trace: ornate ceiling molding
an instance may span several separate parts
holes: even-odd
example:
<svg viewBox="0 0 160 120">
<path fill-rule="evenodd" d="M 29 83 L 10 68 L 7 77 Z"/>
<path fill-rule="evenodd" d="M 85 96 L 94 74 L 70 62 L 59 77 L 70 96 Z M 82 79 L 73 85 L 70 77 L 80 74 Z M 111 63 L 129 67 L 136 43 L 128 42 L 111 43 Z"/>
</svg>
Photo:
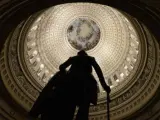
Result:
<svg viewBox="0 0 160 120">
<path fill-rule="evenodd" d="M 123 118 L 133 113 L 145 105 L 152 97 L 156 91 L 159 85 L 160 63 L 159 64 L 160 59 L 160 55 L 159 48 L 156 42 L 150 34 L 147 29 L 141 26 L 134 20 L 131 21 L 123 16 L 119 11 L 120 18 L 112 18 L 116 20 L 122 18 L 121 23 L 125 23 L 124 29 L 130 30 L 128 37 L 130 41 L 134 40 L 133 34 L 139 37 L 140 41 L 139 42 L 139 51 L 138 63 L 134 67 L 132 72 L 125 80 L 129 83 L 124 84 L 124 86 L 119 89 L 119 92 L 115 90 L 111 95 L 112 99 L 111 105 L 111 117 L 114 119 L 118 119 Z M 30 31 L 34 32 L 38 29 L 43 29 L 43 26 L 39 27 L 40 23 L 46 25 L 42 22 L 48 22 L 43 19 L 43 12 L 34 15 L 29 18 L 26 22 L 22 22 L 8 38 L 5 45 L 0 61 L 1 75 L 4 83 L 7 89 L 13 98 L 23 107 L 27 110 L 29 110 L 35 100 L 38 96 L 40 91 L 46 82 L 39 83 L 40 77 L 37 81 L 37 76 L 34 77 L 28 68 L 29 66 L 33 71 L 32 67 L 35 63 L 27 65 L 26 62 L 28 61 L 23 58 L 30 59 L 27 49 L 24 53 L 25 44 L 26 46 L 27 42 L 26 38 L 28 37 Z M 90 120 L 101 119 L 106 119 L 106 105 L 103 94 L 101 91 L 102 95 L 101 98 L 102 98 L 97 106 L 91 106 L 90 111 Z M 103 43 L 101 39 L 93 49 L 87 51 L 89 54 L 93 54 L 98 46 Z M 68 44 L 68 49 L 73 49 L 73 55 L 78 51 L 71 47 L 68 41 L 65 43 Z M 75 20 L 78 18 L 76 17 L 69 22 L 68 21 L 68 26 Z M 124 60 L 128 61 L 126 59 L 129 53 L 126 52 Z M 135 45 L 130 43 L 132 42 L 127 42 L 130 46 Z M 37 37 L 40 37 L 41 33 L 37 33 Z M 100 27 L 100 32 L 103 25 L 98 25 L 102 27 Z M 37 74 L 37 71 L 35 69 L 34 74 Z M 91 17 L 91 18 L 99 24 L 97 20 L 95 20 Z M 38 51 L 42 50 L 42 47 L 37 50 Z M 40 20 L 38 19 L 41 15 L 42 17 Z M 55 16 L 51 16 L 47 19 L 54 17 Z M 40 43 L 38 43 L 40 47 L 42 46 Z M 134 32 L 138 30 L 138 33 Z M 53 11 L 51 8 L 49 10 Z M 116 11 L 111 11 L 112 13 Z M 34 55 L 36 53 L 33 51 Z M 32 47 L 28 49 L 32 49 Z M 47 12 L 44 13 L 47 14 Z"/>
<path fill-rule="evenodd" d="M 2 80 L 3 80 L 4 84 L 8 91 L 17 103 L 21 105 L 24 109 L 29 110 L 31 107 L 33 103 L 38 96 L 39 95 L 39 91 L 29 83 L 28 79 L 26 79 L 25 75 L 22 70 L 19 63 L 17 49 L 17 44 L 21 29 L 22 29 L 23 23 L 22 21 L 22 23 L 18 25 L 14 32 L 10 34 L 10 35 L 6 41 L 5 46 L 1 54 L 3 55 L 1 58 L 1 64 L 0 64 Z"/>
</svg>

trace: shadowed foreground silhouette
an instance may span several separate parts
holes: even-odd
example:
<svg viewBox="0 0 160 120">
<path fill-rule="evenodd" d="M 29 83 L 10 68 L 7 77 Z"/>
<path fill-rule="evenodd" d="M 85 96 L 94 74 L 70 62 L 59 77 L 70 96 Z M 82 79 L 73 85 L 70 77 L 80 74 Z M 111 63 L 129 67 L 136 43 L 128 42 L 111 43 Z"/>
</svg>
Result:
<svg viewBox="0 0 160 120">
<path fill-rule="evenodd" d="M 78 52 L 77 56 L 71 57 L 59 67 L 60 71 L 55 74 L 51 79 L 43 90 L 29 113 L 29 114 L 32 118 L 31 119 L 37 118 L 41 113 L 41 120 L 73 120 L 73 118 L 76 107 L 79 107 L 78 112 L 76 116 L 76 120 L 88 120 L 89 109 L 90 103 L 91 103 L 95 105 L 97 104 L 97 90 L 98 90 L 96 81 L 92 74 L 92 67 L 94 68 L 99 78 L 101 84 L 105 91 L 109 94 L 111 90 L 110 91 L 110 87 L 106 85 L 102 72 L 94 57 L 88 56 L 86 52 L 82 50 Z M 71 65 L 70 69 L 66 72 L 66 68 L 70 66 Z"/>
</svg>

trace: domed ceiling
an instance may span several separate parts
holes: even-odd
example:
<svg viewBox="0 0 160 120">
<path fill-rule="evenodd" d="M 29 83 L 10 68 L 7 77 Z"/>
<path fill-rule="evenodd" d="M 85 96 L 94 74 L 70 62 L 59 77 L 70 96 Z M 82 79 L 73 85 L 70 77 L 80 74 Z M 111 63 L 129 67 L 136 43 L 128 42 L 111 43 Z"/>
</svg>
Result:
<svg viewBox="0 0 160 120">
<path fill-rule="evenodd" d="M 140 43 L 139 38 L 132 24 L 124 15 L 113 8 L 106 6 L 94 4 L 80 3 L 74 4 L 68 4 L 56 6 L 49 9 L 37 17 L 29 29 L 26 36 L 24 48 L 24 56 L 27 67 L 34 78 L 37 82 L 43 86 L 47 83 L 50 77 L 57 71 L 60 64 L 67 60 L 70 56 L 74 56 L 78 51 L 82 49 L 86 50 L 89 55 L 94 56 L 102 69 L 104 75 L 107 83 L 113 88 L 113 91 L 118 90 L 124 86 L 129 81 L 128 77 L 130 74 L 133 75 L 139 62 L 140 56 Z M 100 91 L 103 91 L 100 86 Z"/>
<path fill-rule="evenodd" d="M 19 24 L 15 30 L 8 38 L 3 51 L 3 61 L 1 65 L 2 70 L 1 74 L 7 89 L 15 100 L 23 107 L 27 110 L 29 110 L 38 96 L 39 93 L 49 80 L 59 69 L 59 65 L 66 61 L 70 57 L 76 55 L 79 50 L 85 50 L 89 55 L 94 57 L 100 66 L 104 75 L 106 83 L 112 88 L 110 96 L 112 100 L 110 104 L 111 118 L 116 119 L 124 118 L 133 113 L 142 107 L 151 99 L 159 85 L 158 77 L 160 70 L 158 65 L 160 60 L 154 56 L 159 56 L 160 52 L 156 52 L 159 48 L 153 37 L 144 25 L 143 25 L 134 18 L 123 12 L 111 7 L 103 5 L 91 3 L 68 3 L 54 6 L 46 10 L 41 11 L 31 16 L 25 21 Z M 99 84 L 98 106 L 90 106 L 90 119 L 99 119 L 101 120 L 106 119 L 106 94 L 100 84 L 97 76 L 94 70 L 93 74 Z"/>
</svg>

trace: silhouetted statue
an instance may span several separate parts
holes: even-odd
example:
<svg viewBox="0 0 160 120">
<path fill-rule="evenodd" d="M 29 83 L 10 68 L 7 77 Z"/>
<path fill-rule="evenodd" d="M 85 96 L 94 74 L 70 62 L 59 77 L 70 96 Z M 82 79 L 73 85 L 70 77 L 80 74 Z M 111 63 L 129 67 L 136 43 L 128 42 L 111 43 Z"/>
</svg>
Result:
<svg viewBox="0 0 160 120">
<path fill-rule="evenodd" d="M 71 57 L 59 67 L 60 71 L 55 74 L 51 79 L 43 90 L 33 106 L 30 112 L 30 116 L 37 118 L 41 113 L 41 120 L 73 120 L 74 115 L 76 107 L 79 107 L 78 112 L 76 116 L 76 120 L 88 120 L 89 109 L 90 103 L 94 104 L 95 106 L 97 103 L 97 94 L 98 88 L 97 83 L 95 79 L 92 74 L 92 67 L 94 68 L 99 78 L 100 82 L 102 86 L 106 92 L 110 93 L 110 87 L 106 84 L 101 70 L 99 66 L 95 60 L 94 57 L 88 56 L 86 52 L 82 50 L 78 52 L 77 56 Z M 67 71 L 65 69 L 70 66 L 71 66 L 69 70 Z"/>
<path fill-rule="evenodd" d="M 92 67 L 94 68 L 99 78 L 100 82 L 102 86 L 106 92 L 110 93 L 110 87 L 106 85 L 102 72 L 99 66 L 95 60 L 94 57 L 88 56 L 86 52 L 83 50 L 82 50 L 78 52 L 77 56 L 71 57 L 65 62 L 61 65 L 60 66 L 60 71 L 65 71 L 66 68 L 71 65 L 71 66 L 68 72 L 68 78 L 70 81 L 70 91 L 71 95 L 70 96 L 72 99 L 72 105 L 70 105 L 71 109 L 71 114 L 73 115 L 75 110 L 76 106 L 79 106 L 78 112 L 76 118 L 76 120 L 88 120 L 88 116 L 90 103 L 94 104 L 95 106 L 97 103 L 97 83 L 95 79 L 92 74 Z M 73 116 L 69 119 L 67 120 L 72 120 L 72 119 Z"/>
</svg>

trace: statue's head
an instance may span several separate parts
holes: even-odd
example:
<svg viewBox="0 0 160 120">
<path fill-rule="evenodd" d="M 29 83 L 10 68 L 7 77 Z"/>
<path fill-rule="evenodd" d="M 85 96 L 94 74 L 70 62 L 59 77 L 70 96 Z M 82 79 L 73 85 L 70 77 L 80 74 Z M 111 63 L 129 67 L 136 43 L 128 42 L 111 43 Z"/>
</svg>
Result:
<svg viewBox="0 0 160 120">
<path fill-rule="evenodd" d="M 80 56 L 84 56 L 88 55 L 84 50 L 81 50 L 76 54 Z"/>
</svg>

